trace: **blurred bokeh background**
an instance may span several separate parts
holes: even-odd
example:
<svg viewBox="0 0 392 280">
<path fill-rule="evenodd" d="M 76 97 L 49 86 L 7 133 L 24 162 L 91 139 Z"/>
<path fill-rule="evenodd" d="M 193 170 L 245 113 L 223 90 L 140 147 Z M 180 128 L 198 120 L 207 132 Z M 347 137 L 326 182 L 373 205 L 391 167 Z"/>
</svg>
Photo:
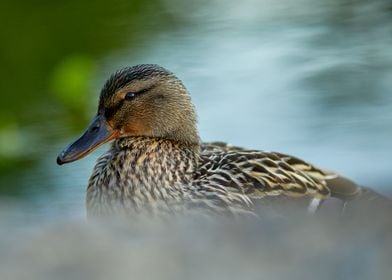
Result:
<svg viewBox="0 0 392 280">
<path fill-rule="evenodd" d="M 120 67 L 143 63 L 157 63 L 176 73 L 188 87 L 198 111 L 200 133 L 204 141 L 221 140 L 250 148 L 280 151 L 303 158 L 319 166 L 337 171 L 386 195 L 392 193 L 392 49 L 392 2 L 385 0 L 296 0 L 292 1 L 276 0 L 166 0 L 60 1 L 16 1 L 3 3 L 0 13 L 0 93 L 0 196 L 3 201 L 22 202 L 29 210 L 22 215 L 30 219 L 57 220 L 61 218 L 84 218 L 84 194 L 87 181 L 95 161 L 105 147 L 84 159 L 69 165 L 58 167 L 54 161 L 59 151 L 82 132 L 95 111 L 100 88 L 110 73 Z"/>
<path fill-rule="evenodd" d="M 288 221 L 282 224 L 271 221 L 245 227 L 217 230 L 192 224 L 172 227 L 168 230 L 147 229 L 132 223 L 131 231 L 85 224 L 84 200 L 86 184 L 96 159 L 107 147 L 103 147 L 81 161 L 59 167 L 56 163 L 57 154 L 85 128 L 96 109 L 100 88 L 109 74 L 120 67 L 143 63 L 157 63 L 175 72 L 188 88 L 198 111 L 200 134 L 204 141 L 219 140 L 254 149 L 274 150 L 300 157 L 319 166 L 337 171 L 387 196 L 392 195 L 392 3 L 388 0 L 134 0 L 91 1 L 5 0 L 0 11 L 0 279 L 286 279 L 391 279 L 392 238 L 390 213 L 376 213 L 376 227 L 352 223 L 329 223 Z"/>
</svg>

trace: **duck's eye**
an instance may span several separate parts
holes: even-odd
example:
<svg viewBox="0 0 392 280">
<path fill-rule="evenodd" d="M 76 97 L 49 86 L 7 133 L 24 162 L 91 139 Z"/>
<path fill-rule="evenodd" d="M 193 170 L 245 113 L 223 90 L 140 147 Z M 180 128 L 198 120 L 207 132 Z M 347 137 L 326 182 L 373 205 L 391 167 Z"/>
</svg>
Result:
<svg viewBox="0 0 392 280">
<path fill-rule="evenodd" d="M 131 100 L 136 97 L 136 93 L 132 92 L 128 92 L 125 96 L 126 101 L 127 100 Z"/>
</svg>

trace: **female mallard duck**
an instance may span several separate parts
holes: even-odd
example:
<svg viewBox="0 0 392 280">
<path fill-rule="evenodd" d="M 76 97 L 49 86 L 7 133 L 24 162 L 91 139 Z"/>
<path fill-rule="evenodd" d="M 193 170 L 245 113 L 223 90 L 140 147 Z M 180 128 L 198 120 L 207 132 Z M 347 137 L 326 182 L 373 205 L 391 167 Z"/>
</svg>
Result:
<svg viewBox="0 0 392 280">
<path fill-rule="evenodd" d="M 294 202 L 312 211 L 329 204 L 324 202 L 334 200 L 339 204 L 338 210 L 344 209 L 348 201 L 375 194 L 336 174 L 319 169 L 297 158 L 279 153 L 243 149 L 223 143 L 201 143 L 196 126 L 196 115 L 190 96 L 181 81 L 172 73 L 158 65 L 138 65 L 133 67 L 125 68 L 112 75 L 105 84 L 101 92 L 97 114 L 84 134 L 61 153 L 57 160 L 59 165 L 80 159 L 104 143 L 114 140 L 110 149 L 98 159 L 87 187 L 87 211 L 89 216 L 98 216 L 122 213 L 137 213 L 144 211 L 157 215 L 164 213 L 180 213 L 193 209 L 202 209 L 208 213 L 236 215 L 242 213 L 260 213 L 260 207 L 280 207 L 284 204 Z"/>
</svg>

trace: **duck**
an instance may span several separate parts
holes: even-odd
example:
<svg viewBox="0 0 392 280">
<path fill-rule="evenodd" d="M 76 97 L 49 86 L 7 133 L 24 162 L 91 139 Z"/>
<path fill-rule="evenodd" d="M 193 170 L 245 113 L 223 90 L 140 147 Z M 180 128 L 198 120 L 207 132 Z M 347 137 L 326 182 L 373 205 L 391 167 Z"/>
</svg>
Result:
<svg viewBox="0 0 392 280">
<path fill-rule="evenodd" d="M 77 140 L 66 147 L 56 158 L 59 165 L 79 160 L 107 142 L 111 142 L 110 148 L 98 159 L 88 182 L 86 198 L 87 217 L 105 217 L 114 215 L 136 215 L 140 213 L 147 213 L 152 216 L 181 215 L 197 211 L 212 216 L 240 217 L 246 215 L 262 216 L 269 209 L 279 209 L 279 216 L 290 212 L 292 204 L 307 213 L 313 213 L 332 208 L 338 215 L 342 215 L 354 201 L 372 201 L 376 203 L 386 198 L 369 189 L 361 186 L 337 173 L 322 169 L 293 156 L 281 153 L 247 149 L 222 142 L 202 142 L 198 134 L 196 111 L 188 91 L 180 79 L 167 69 L 155 64 L 142 64 L 121 69 L 112 74 L 104 85 L 100 93 L 97 113 L 86 130 Z"/>
</svg>

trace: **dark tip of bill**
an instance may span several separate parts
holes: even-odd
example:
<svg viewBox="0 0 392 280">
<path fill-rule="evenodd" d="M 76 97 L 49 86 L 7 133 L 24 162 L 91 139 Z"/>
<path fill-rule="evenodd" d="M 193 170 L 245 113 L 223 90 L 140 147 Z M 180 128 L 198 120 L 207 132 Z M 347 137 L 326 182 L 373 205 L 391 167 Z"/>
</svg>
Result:
<svg viewBox="0 0 392 280">
<path fill-rule="evenodd" d="M 64 153 L 62 153 L 57 157 L 57 161 L 56 159 L 58 165 L 60 165 L 64 164 L 63 158 L 62 155 Z"/>
</svg>

